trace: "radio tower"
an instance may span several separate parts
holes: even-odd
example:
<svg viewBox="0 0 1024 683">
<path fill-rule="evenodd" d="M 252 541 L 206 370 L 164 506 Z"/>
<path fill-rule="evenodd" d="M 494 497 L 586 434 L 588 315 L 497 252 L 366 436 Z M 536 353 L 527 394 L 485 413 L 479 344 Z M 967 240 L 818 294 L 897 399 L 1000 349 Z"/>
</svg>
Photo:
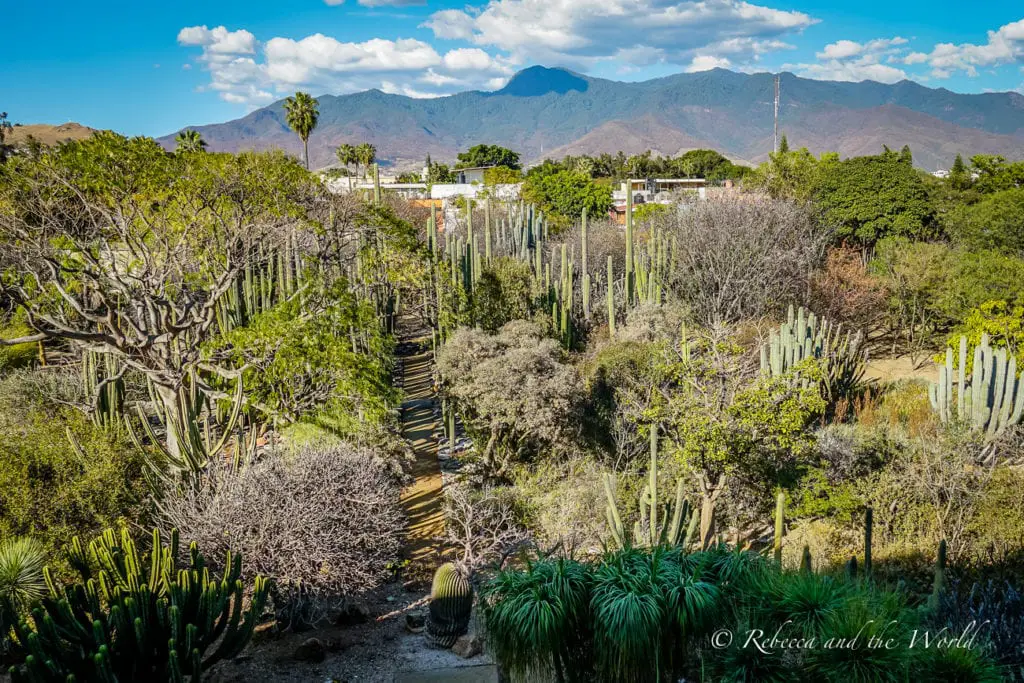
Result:
<svg viewBox="0 0 1024 683">
<path fill-rule="evenodd" d="M 774 81 L 774 152 L 778 153 L 779 147 L 779 131 L 778 120 L 779 112 L 780 90 L 780 76 L 775 74 Z"/>
</svg>

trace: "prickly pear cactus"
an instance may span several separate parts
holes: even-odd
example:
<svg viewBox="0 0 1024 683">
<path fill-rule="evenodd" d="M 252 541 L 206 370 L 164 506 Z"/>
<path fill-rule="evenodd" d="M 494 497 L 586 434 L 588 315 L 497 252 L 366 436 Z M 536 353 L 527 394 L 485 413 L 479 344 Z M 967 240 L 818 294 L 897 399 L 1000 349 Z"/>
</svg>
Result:
<svg viewBox="0 0 1024 683">
<path fill-rule="evenodd" d="M 426 629 L 426 637 L 428 644 L 434 647 L 446 649 L 453 646 L 457 638 L 467 632 L 473 603 L 473 590 L 468 576 L 468 572 L 452 563 L 446 563 L 439 567 L 435 573 L 432 585 Z"/>
</svg>

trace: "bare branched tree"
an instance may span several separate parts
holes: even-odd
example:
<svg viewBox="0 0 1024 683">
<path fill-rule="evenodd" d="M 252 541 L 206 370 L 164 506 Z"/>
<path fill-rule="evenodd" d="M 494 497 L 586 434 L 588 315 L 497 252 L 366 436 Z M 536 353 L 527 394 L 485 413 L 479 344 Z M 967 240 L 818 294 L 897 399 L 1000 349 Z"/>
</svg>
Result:
<svg viewBox="0 0 1024 683">
<path fill-rule="evenodd" d="M 178 528 L 184 541 L 196 541 L 212 561 L 225 557 L 227 550 L 244 553 L 244 571 L 275 579 L 282 611 L 300 610 L 302 621 L 317 621 L 329 608 L 381 584 L 388 577 L 388 565 L 398 559 L 404 533 L 404 519 L 398 501 L 399 488 L 386 466 L 371 450 L 347 446 L 303 449 L 290 456 L 273 455 L 236 474 L 227 466 L 213 467 L 200 486 L 164 500 L 160 505 L 164 526 Z"/>
<path fill-rule="evenodd" d="M 763 316 L 779 310 L 791 303 L 807 300 L 809 275 L 822 260 L 831 232 L 821 225 L 808 207 L 792 202 L 754 195 L 743 195 L 739 197 L 710 197 L 706 200 L 679 205 L 678 209 L 658 218 L 659 225 L 675 240 L 675 270 L 670 275 L 669 290 L 688 305 L 696 318 L 707 325 Z"/>
<path fill-rule="evenodd" d="M 460 561 L 472 571 L 490 564 L 501 564 L 505 558 L 528 541 L 529 535 L 518 523 L 514 508 L 514 500 L 510 490 L 490 487 L 474 490 L 465 485 L 453 484 L 445 488 L 445 513 L 447 541 L 460 550 Z"/>
</svg>

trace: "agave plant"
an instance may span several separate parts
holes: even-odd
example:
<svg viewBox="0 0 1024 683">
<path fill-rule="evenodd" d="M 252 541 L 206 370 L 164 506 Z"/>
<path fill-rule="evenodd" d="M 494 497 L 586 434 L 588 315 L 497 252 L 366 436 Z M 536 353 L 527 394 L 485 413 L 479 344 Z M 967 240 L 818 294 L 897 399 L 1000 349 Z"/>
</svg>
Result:
<svg viewBox="0 0 1024 683">
<path fill-rule="evenodd" d="M 10 601 L 15 607 L 25 608 L 44 595 L 46 588 L 43 571 L 45 560 L 45 554 L 39 542 L 31 538 L 14 538 L 3 541 L 0 545 L 0 598 Z"/>
<path fill-rule="evenodd" d="M 45 554 L 42 547 L 35 539 L 27 538 L 4 539 L 0 546 L 0 629 L 6 650 L 7 635 L 21 613 L 28 609 L 36 601 L 44 595 L 46 587 L 43 570 L 45 559 Z"/>
</svg>

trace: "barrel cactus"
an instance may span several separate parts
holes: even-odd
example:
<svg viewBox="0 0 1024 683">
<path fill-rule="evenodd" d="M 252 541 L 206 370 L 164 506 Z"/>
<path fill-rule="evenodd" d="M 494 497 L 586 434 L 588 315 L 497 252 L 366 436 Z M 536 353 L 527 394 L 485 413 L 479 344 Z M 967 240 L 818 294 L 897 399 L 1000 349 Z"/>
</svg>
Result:
<svg viewBox="0 0 1024 683">
<path fill-rule="evenodd" d="M 82 681 L 126 682 L 135 681 L 200 681 L 202 672 L 216 661 L 237 655 L 248 641 L 265 604 L 268 583 L 260 576 L 255 580 L 248 609 L 242 609 L 246 588 L 241 578 L 241 556 L 229 554 L 223 578 L 212 576 L 195 544 L 190 547 L 188 566 L 178 567 L 178 533 L 172 532 L 169 545 L 162 544 L 159 532 L 154 530 L 151 551 L 140 555 L 126 529 L 119 537 L 109 530 L 85 547 L 75 538 L 67 552 L 67 559 L 81 579 L 67 586 L 56 584 L 47 570 L 45 574 L 49 594 L 31 612 L 32 625 L 23 621 L 15 626 L 15 636 L 24 656 L 24 664 L 10 669 L 12 680 L 39 683 Z"/>
<path fill-rule="evenodd" d="M 467 632 L 473 603 L 473 590 L 466 570 L 452 563 L 445 563 L 436 570 L 432 585 L 426 629 L 426 637 L 429 644 L 434 647 L 447 649 L 453 646 L 457 638 Z"/>
<path fill-rule="evenodd" d="M 929 387 L 929 396 L 933 409 L 943 423 L 963 422 L 992 441 L 1008 427 L 1020 423 L 1024 415 L 1024 380 L 1018 374 L 1016 358 L 1004 348 L 992 348 L 988 335 L 984 333 L 973 354 L 973 373 L 967 376 L 967 362 L 968 344 L 965 336 L 960 338 L 956 363 L 953 348 L 947 348 L 945 362 L 938 365 L 938 381 Z"/>
</svg>

